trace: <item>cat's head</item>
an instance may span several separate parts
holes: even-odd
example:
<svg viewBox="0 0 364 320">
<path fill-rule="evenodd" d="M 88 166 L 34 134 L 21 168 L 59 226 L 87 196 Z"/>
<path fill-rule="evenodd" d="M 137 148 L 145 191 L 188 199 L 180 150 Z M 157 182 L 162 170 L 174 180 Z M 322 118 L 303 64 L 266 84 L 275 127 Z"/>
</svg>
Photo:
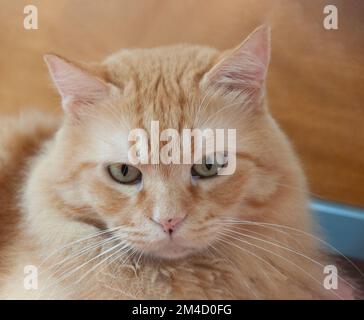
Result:
<svg viewBox="0 0 364 320">
<path fill-rule="evenodd" d="M 62 98 L 65 120 L 58 134 L 52 151 L 51 178 L 53 200 L 69 218 L 102 228 L 112 228 L 115 235 L 129 246 L 143 253 L 160 257 L 177 258 L 206 248 L 218 238 L 225 222 L 239 218 L 253 218 L 277 192 L 277 185 L 284 149 L 281 136 L 264 105 L 265 81 L 270 53 L 270 30 L 266 27 L 262 27 L 253 32 L 237 49 L 222 53 L 206 47 L 184 45 L 147 49 L 124 50 L 111 56 L 100 66 L 82 66 L 52 55 L 45 56 L 51 75 Z M 236 129 L 236 167 L 230 175 L 217 175 L 217 169 L 227 164 L 207 164 L 204 157 L 201 164 L 148 164 L 132 165 L 128 153 L 132 144 L 128 139 L 130 131 L 136 128 L 144 129 L 151 138 L 151 121 L 158 121 L 159 131 L 170 128 L 182 134 L 182 129 Z M 161 142 L 158 146 L 148 141 L 148 158 L 153 150 L 157 153 L 166 143 Z M 227 150 L 218 150 L 225 158 Z"/>
</svg>

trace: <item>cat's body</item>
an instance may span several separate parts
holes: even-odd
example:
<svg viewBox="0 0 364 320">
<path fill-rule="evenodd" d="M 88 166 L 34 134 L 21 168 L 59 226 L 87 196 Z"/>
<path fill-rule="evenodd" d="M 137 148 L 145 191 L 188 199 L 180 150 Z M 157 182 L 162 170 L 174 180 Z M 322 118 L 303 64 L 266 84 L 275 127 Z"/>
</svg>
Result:
<svg viewBox="0 0 364 320">
<path fill-rule="evenodd" d="M 261 89 L 265 74 L 259 68 L 266 67 L 265 52 L 269 44 L 256 45 L 267 35 L 264 29 L 247 42 L 261 61 L 255 64 L 250 61 L 246 70 L 248 77 L 234 80 L 236 69 L 244 74 L 244 66 L 229 69 L 228 63 L 234 63 L 234 54 L 218 65 L 222 55 L 214 49 L 187 45 L 145 50 L 125 50 L 107 59 L 103 66 L 87 71 L 101 78 L 101 82 L 58 58 L 47 58 L 52 75 L 62 95 L 66 114 L 65 120 L 29 113 L 20 120 L 6 120 L 0 135 L 0 178 L 1 196 L 0 219 L 2 227 L 1 234 L 0 296 L 4 298 L 141 299 L 230 299 L 313 299 L 340 298 L 341 292 L 324 289 L 324 266 L 330 263 L 319 251 L 317 242 L 309 235 L 313 232 L 311 218 L 307 206 L 307 192 L 304 176 L 287 140 L 267 111 Z M 129 185 L 117 185 L 107 179 L 100 163 L 123 162 L 117 158 L 125 151 L 125 132 L 133 128 L 145 128 L 148 132 L 151 120 L 159 120 L 161 128 L 237 128 L 237 169 L 233 175 L 202 179 L 190 184 L 190 166 L 143 166 L 143 185 L 137 189 Z M 155 215 L 179 214 L 183 211 L 186 222 L 167 240 L 154 223 Z M 119 250 L 112 246 L 116 243 L 103 240 L 108 233 L 86 239 L 98 231 L 121 226 L 125 229 L 119 238 L 128 243 Z M 38 290 L 26 290 L 24 286 L 24 266 L 36 265 L 39 275 Z M 241 96 L 234 93 L 237 85 L 245 85 L 252 80 L 252 87 Z M 217 85 L 215 92 L 226 90 L 222 95 L 211 94 L 210 88 Z M 214 117 L 221 108 L 227 108 L 222 116 Z M 241 112 L 235 109 L 234 105 L 243 105 Z M 82 97 L 83 90 L 94 93 Z"/>
</svg>

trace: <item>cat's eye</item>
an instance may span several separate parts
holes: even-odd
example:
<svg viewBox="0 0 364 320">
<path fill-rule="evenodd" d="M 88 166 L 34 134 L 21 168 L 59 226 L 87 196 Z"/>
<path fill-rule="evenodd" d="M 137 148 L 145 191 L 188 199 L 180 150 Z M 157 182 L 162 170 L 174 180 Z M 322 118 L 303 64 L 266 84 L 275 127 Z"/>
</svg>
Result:
<svg viewBox="0 0 364 320">
<path fill-rule="evenodd" d="M 141 173 L 137 168 L 130 165 L 120 163 L 116 163 L 108 166 L 107 169 L 112 179 L 113 179 L 117 182 L 123 184 L 133 184 L 139 182 L 141 179 L 142 174 Z"/>
<path fill-rule="evenodd" d="M 214 161 L 208 161 L 206 157 L 202 160 L 202 164 L 194 164 L 191 169 L 191 175 L 195 177 L 207 178 L 210 177 L 216 176 L 218 173 L 219 169 L 226 166 L 226 163 L 220 164 L 215 157 Z"/>
</svg>

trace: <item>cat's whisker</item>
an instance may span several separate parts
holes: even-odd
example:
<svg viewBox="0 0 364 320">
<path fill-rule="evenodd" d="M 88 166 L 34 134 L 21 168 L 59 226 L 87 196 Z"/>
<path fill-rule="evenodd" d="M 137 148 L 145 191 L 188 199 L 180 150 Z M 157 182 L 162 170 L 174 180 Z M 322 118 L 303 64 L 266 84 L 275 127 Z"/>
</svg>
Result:
<svg viewBox="0 0 364 320">
<path fill-rule="evenodd" d="M 220 218 L 218 222 L 213 222 L 218 225 L 224 224 L 227 225 L 239 225 L 237 226 L 244 225 L 248 225 L 261 226 L 260 224 L 261 222 L 252 221 L 235 219 L 233 218 Z M 280 229 L 276 230 L 275 231 L 275 232 L 283 234 L 288 237 L 292 235 L 283 230 L 278 230 Z M 263 224 L 262 227 L 264 227 Z"/>
<path fill-rule="evenodd" d="M 115 119 L 117 119 L 120 126 L 123 127 L 128 127 L 127 121 L 126 120 L 124 116 L 123 118 L 121 111 L 120 113 L 120 109 L 116 109 L 114 105 L 110 104 L 105 104 L 104 107 L 114 118 Z"/>
<path fill-rule="evenodd" d="M 225 111 L 230 108 L 234 106 L 240 105 L 243 103 L 240 101 L 233 103 L 225 105 L 225 106 L 219 109 L 214 113 L 208 117 L 207 118 L 201 125 L 200 123 L 200 127 L 202 127 L 210 120 L 215 117 L 222 112 Z"/>
<path fill-rule="evenodd" d="M 141 250 L 140 253 L 135 265 L 137 266 L 135 267 L 139 267 L 139 262 L 143 254 L 143 253 Z"/>
<path fill-rule="evenodd" d="M 121 254 L 115 258 L 108 262 L 108 265 L 110 265 L 114 262 L 121 258 L 121 265 L 125 265 L 128 261 L 132 254 L 134 253 L 135 249 L 133 247 L 129 247 L 128 250 L 124 251 L 125 252 L 120 252 Z M 121 249 L 120 251 L 122 251 Z"/>
<path fill-rule="evenodd" d="M 208 249 L 212 248 L 211 249 L 215 250 L 216 254 L 215 255 L 216 257 L 220 256 L 231 265 L 233 269 L 238 270 L 238 266 L 233 263 L 232 260 L 225 255 L 222 250 L 220 250 L 217 248 L 212 244 L 210 244 L 208 248 Z M 244 285 L 248 290 L 248 292 L 251 292 L 257 298 L 255 299 L 259 299 L 259 298 L 255 290 L 254 291 L 245 280 L 246 279 L 241 279 L 241 280 L 244 284 Z M 234 296 L 231 290 L 230 293 L 233 298 Z"/>
<path fill-rule="evenodd" d="M 273 269 L 276 272 L 286 281 L 287 277 L 271 263 L 267 260 L 266 260 L 254 253 L 247 249 L 225 240 L 224 238 L 219 237 L 217 238 L 218 242 L 222 242 L 224 244 L 235 247 L 244 252 L 244 253 L 252 256 L 260 262 L 264 262 L 262 263 L 268 265 L 268 267 Z M 242 280 L 247 288 L 250 289 L 249 292 L 252 292 L 254 296 L 258 299 L 260 298 L 258 296 L 254 289 L 250 287 L 247 282 L 242 279 Z M 273 282 L 269 276 L 264 272 L 262 268 L 261 269 L 262 273 L 266 276 L 269 281 Z"/>
<path fill-rule="evenodd" d="M 114 236 L 106 238 L 107 239 L 102 240 L 99 242 L 92 244 L 91 245 L 89 248 L 82 248 L 80 252 L 77 252 L 73 255 L 68 258 L 72 258 L 77 257 L 92 249 L 97 249 L 113 241 L 118 240 L 124 240 L 128 238 L 128 235 L 126 234 L 115 234 Z M 120 230 L 119 228 L 118 231 Z"/>
<path fill-rule="evenodd" d="M 270 241 L 265 240 L 260 238 L 249 235 L 239 232 L 226 228 L 222 229 L 226 232 L 229 232 L 233 234 L 231 235 L 239 235 L 255 240 L 274 246 L 292 253 L 301 257 L 309 261 L 322 268 L 322 270 L 324 269 L 325 265 L 303 253 L 299 252 L 298 251 L 286 246 L 281 243 L 277 243 Z M 344 282 L 353 289 L 358 289 L 342 277 L 338 276 L 339 279 Z"/>
<path fill-rule="evenodd" d="M 225 225 L 230 229 L 230 230 L 233 229 L 235 230 L 247 232 L 258 236 L 262 239 L 264 239 L 269 242 L 274 243 L 277 245 L 285 246 L 285 243 L 282 242 L 274 238 L 254 231 L 247 228 L 241 227 L 241 225 L 237 225 L 229 223 Z M 288 237 L 294 241 L 299 245 L 300 243 L 290 234 L 286 232 L 281 232 L 287 237 Z M 274 230 L 274 232 L 276 232 L 281 233 L 280 230 Z M 291 246 L 290 249 L 292 249 Z"/>
<path fill-rule="evenodd" d="M 311 278 L 315 282 L 320 286 L 323 284 L 303 268 L 298 265 L 285 257 L 270 250 L 242 239 L 240 239 L 231 235 L 227 233 L 221 232 L 222 235 L 231 239 L 244 243 L 248 245 L 264 251 L 277 257 L 283 260 L 292 265 L 299 270 Z M 331 291 L 334 295 L 338 297 L 339 299 L 344 300 L 340 295 L 332 291 Z"/>
<path fill-rule="evenodd" d="M 51 254 L 44 258 L 42 262 L 39 264 L 39 268 L 40 267 L 47 261 L 56 254 L 63 250 L 80 243 L 84 241 L 86 241 L 95 238 L 104 234 L 112 232 L 121 228 L 123 227 L 117 226 L 119 227 L 110 228 L 95 232 L 85 237 L 68 243 L 52 252 Z"/>
<path fill-rule="evenodd" d="M 216 90 L 211 90 L 211 88 L 206 89 L 206 93 L 200 103 L 195 116 L 194 122 L 194 126 L 196 126 L 196 121 L 199 121 L 199 117 L 202 110 L 204 111 L 206 110 L 216 94 L 217 94 Z M 210 98 L 209 99 L 206 104 L 206 101 L 205 103 L 206 98 Z"/>
<path fill-rule="evenodd" d="M 62 260 L 50 266 L 43 270 L 40 274 L 41 274 L 52 269 L 57 267 L 58 265 L 58 269 L 63 266 L 63 264 L 72 259 L 75 258 L 79 257 L 92 250 L 92 249 L 96 249 L 102 247 L 102 246 L 115 240 L 121 238 L 117 235 L 99 241 L 95 243 L 93 243 L 70 255 L 68 255 Z M 57 272 L 57 268 L 56 270 L 53 272 Z"/>
<path fill-rule="evenodd" d="M 237 105 L 246 105 L 250 103 L 251 101 L 251 97 L 253 90 L 249 88 L 247 89 L 241 90 L 237 96 L 233 98 L 231 103 L 223 106 L 223 107 L 218 109 L 215 113 L 212 114 L 199 126 L 202 127 L 210 120 L 225 110 Z M 244 99 L 241 98 L 242 95 L 246 95 Z M 217 91 L 218 94 L 222 94 L 220 93 Z"/>
<path fill-rule="evenodd" d="M 68 278 L 73 274 L 81 269 L 93 261 L 110 252 L 123 245 L 126 245 L 121 241 L 117 243 L 117 244 L 95 256 L 73 269 L 65 271 L 61 275 L 57 277 L 56 281 L 50 284 L 51 285 L 47 285 L 43 288 L 49 289 L 51 287 L 55 286 L 60 283 L 67 278 Z"/>
<path fill-rule="evenodd" d="M 73 283 L 62 288 L 61 291 L 70 290 L 76 285 L 78 285 L 84 279 L 92 272 L 98 267 L 103 265 L 104 269 L 110 265 L 113 262 L 119 259 L 123 256 L 127 255 L 128 252 L 132 250 L 132 247 L 128 248 L 128 247 L 129 246 L 125 245 L 124 246 L 120 248 L 115 252 L 111 254 L 94 266 L 76 281 Z M 110 258 L 114 256 L 116 254 L 116 258 L 112 259 L 110 262 Z M 126 256 L 124 260 L 123 261 L 124 264 L 127 258 L 127 257 Z M 100 272 L 104 272 L 101 269 Z"/>
<path fill-rule="evenodd" d="M 129 245 L 129 249 L 125 252 L 123 253 L 124 257 L 122 257 L 121 264 L 121 265 L 125 265 L 127 262 L 131 262 L 131 258 L 135 255 L 137 251 L 133 246 Z"/>
<path fill-rule="evenodd" d="M 248 254 L 253 256 L 260 261 L 267 265 L 271 268 L 276 272 L 285 280 L 287 279 L 287 276 L 285 275 L 271 263 L 268 261 L 247 249 L 240 246 L 234 243 L 232 243 L 223 238 L 219 237 L 221 238 L 217 238 L 217 241 L 222 242 L 228 245 L 229 246 L 233 246 L 243 251 Z M 225 235 L 219 232 L 219 234 L 225 236 Z"/>
<path fill-rule="evenodd" d="M 87 109 L 84 110 L 80 110 L 79 113 L 79 117 L 81 117 L 85 119 L 86 121 L 93 120 L 100 120 L 96 115 L 95 113 Z M 109 119 L 107 119 L 103 118 L 102 120 L 104 124 L 108 124 L 107 125 L 112 127 L 116 129 L 116 125 Z M 84 125 L 84 123 L 80 122 L 80 125 Z M 99 121 L 98 123 L 100 123 Z"/>
<path fill-rule="evenodd" d="M 324 198 L 324 195 L 319 195 L 321 194 L 314 193 L 308 190 L 304 187 L 302 187 L 291 185 L 286 183 L 278 182 L 274 182 L 277 186 L 281 186 L 292 190 L 304 192 L 304 193 L 313 197 L 320 198 Z M 269 178 L 269 176 L 260 176 L 259 179 L 264 180 L 268 182 L 272 182 L 272 178 Z"/>
<path fill-rule="evenodd" d="M 131 248 L 126 244 L 124 244 L 124 246 L 120 248 L 115 252 L 109 255 L 94 266 L 81 277 L 77 281 L 76 283 L 79 283 L 84 279 L 97 268 L 103 264 L 107 261 L 112 257 L 116 255 L 118 255 L 117 258 L 120 258 L 120 254 L 124 249 L 128 248 L 127 253 Z M 111 250 L 113 250 L 112 248 Z"/>
<path fill-rule="evenodd" d="M 137 266 L 135 266 L 132 262 L 133 258 L 138 252 L 139 251 L 132 247 L 131 246 L 131 251 L 122 261 L 122 266 L 127 265 L 127 263 L 125 262 L 129 261 L 131 262 L 128 266 L 132 268 L 133 271 L 135 276 L 137 277 Z"/>
<path fill-rule="evenodd" d="M 195 116 L 194 122 L 195 124 L 197 119 L 198 119 L 200 112 L 201 109 L 205 101 L 205 100 L 210 93 L 210 90 L 207 90 L 205 94 L 201 100 L 197 109 L 197 113 L 196 111 Z"/>
<path fill-rule="evenodd" d="M 283 243 L 279 241 L 275 238 L 268 236 L 258 232 L 251 230 L 250 229 L 239 226 L 228 224 L 229 228 L 239 230 L 239 231 L 241 230 L 258 236 L 262 238 L 278 244 L 283 245 L 284 245 Z M 295 240 L 290 234 L 284 233 L 285 235 L 291 239 Z"/>
<path fill-rule="evenodd" d="M 311 238 L 323 244 L 329 248 L 334 251 L 348 262 L 363 278 L 364 274 L 359 267 L 339 250 L 326 241 L 322 239 L 315 235 L 303 230 L 299 229 L 286 225 L 272 223 L 262 222 L 258 222 L 245 220 L 235 219 L 222 219 L 233 224 L 239 224 L 253 225 L 272 229 L 276 231 L 283 229 L 286 231 L 295 232 L 300 234 Z"/>
<path fill-rule="evenodd" d="M 206 249 L 207 254 L 212 258 L 210 259 L 216 259 L 217 257 L 216 253 L 213 251 L 211 250 L 213 249 L 217 250 L 211 245 L 209 245 Z"/>
<path fill-rule="evenodd" d="M 119 132 L 123 128 L 128 128 L 129 126 L 125 119 L 120 115 L 122 114 L 117 113 L 117 110 L 114 110 L 113 106 L 105 105 L 104 104 L 104 108 L 112 115 L 112 119 L 106 118 L 105 117 L 101 118 L 97 116 L 92 108 L 88 109 L 82 110 L 81 115 L 82 117 L 90 119 L 95 120 L 97 124 L 100 124 L 100 120 L 104 122 L 108 128 L 111 128 L 115 130 L 115 132 Z M 112 143 L 112 141 L 110 141 L 110 137 L 107 131 L 103 130 L 94 130 L 93 135 L 100 141 L 108 145 Z"/>
</svg>

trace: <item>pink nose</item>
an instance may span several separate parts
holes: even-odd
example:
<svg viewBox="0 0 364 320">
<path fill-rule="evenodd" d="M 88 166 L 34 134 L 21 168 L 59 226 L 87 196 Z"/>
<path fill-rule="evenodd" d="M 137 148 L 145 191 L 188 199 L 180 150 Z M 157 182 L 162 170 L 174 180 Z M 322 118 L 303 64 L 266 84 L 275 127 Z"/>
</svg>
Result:
<svg viewBox="0 0 364 320">
<path fill-rule="evenodd" d="M 166 233 L 168 233 L 171 235 L 178 225 L 183 221 L 185 217 L 175 217 L 173 218 L 167 218 L 158 220 L 157 223 L 161 225 Z"/>
</svg>

